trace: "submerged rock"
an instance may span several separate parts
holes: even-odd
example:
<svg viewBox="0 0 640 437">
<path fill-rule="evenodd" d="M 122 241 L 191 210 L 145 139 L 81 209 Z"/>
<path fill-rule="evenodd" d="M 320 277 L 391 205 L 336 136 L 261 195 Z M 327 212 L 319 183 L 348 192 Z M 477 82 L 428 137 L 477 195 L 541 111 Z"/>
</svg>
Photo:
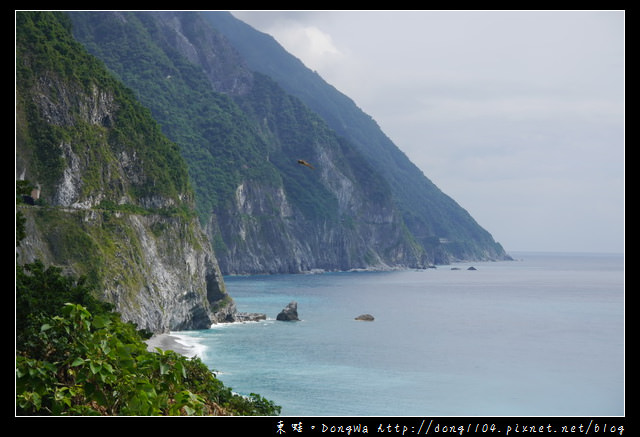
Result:
<svg viewBox="0 0 640 437">
<path fill-rule="evenodd" d="M 373 321 L 374 319 L 374 317 L 372 315 L 368 314 L 362 314 L 355 318 L 355 320 L 362 321 Z"/>
<path fill-rule="evenodd" d="M 299 321 L 297 310 L 297 302 L 292 301 L 278 314 L 276 319 L 280 321 Z"/>
<path fill-rule="evenodd" d="M 474 267 L 472 266 L 467 269 L 468 270 L 473 270 L 471 271 L 476 270 L 478 270 Z"/>
</svg>

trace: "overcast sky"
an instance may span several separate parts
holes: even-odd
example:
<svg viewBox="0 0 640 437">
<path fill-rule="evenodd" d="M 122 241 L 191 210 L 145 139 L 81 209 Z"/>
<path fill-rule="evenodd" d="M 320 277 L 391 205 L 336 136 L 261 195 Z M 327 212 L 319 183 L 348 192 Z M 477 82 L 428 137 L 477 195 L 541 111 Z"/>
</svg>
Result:
<svg viewBox="0 0 640 437">
<path fill-rule="evenodd" d="M 465 208 L 507 251 L 624 252 L 624 11 L 233 11 L 234 15 L 259 30 L 272 35 L 289 51 L 340 91 L 352 98 L 438 187 Z"/>
</svg>

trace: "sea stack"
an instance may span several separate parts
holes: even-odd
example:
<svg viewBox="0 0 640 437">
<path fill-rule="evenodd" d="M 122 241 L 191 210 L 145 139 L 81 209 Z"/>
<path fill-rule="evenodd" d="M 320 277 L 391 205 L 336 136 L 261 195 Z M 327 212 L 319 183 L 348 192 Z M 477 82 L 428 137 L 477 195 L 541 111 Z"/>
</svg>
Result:
<svg viewBox="0 0 640 437">
<path fill-rule="evenodd" d="M 299 321 L 297 310 L 297 302 L 292 301 L 278 314 L 276 319 L 280 321 Z"/>
</svg>

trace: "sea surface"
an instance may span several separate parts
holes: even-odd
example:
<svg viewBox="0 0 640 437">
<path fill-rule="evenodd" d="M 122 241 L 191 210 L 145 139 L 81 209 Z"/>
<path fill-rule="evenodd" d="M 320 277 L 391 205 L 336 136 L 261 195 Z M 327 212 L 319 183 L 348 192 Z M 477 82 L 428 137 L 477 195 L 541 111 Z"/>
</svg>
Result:
<svg viewBox="0 0 640 437">
<path fill-rule="evenodd" d="M 418 271 L 362 272 L 224 277 L 227 287 L 239 311 L 267 313 L 267 321 L 217 325 L 208 330 L 172 332 L 184 343 L 196 347 L 198 356 L 234 391 L 243 394 L 258 393 L 282 407 L 282 416 L 621 416 L 625 414 L 624 321 L 624 255 L 511 253 L 515 261 L 456 264 Z M 298 303 L 299 322 L 275 321 L 277 315 L 291 300 Z M 353 319 L 364 312 L 376 317 L 372 323 Z"/>
</svg>

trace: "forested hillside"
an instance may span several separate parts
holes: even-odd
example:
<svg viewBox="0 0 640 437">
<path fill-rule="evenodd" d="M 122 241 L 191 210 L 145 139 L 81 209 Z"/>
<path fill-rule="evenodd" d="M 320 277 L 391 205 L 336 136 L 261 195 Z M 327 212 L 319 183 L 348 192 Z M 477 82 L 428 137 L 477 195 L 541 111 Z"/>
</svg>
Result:
<svg viewBox="0 0 640 437">
<path fill-rule="evenodd" d="M 208 230 L 224 273 L 291 272 L 313 269 L 337 270 L 355 268 L 414 267 L 460 259 L 506 259 L 503 248 L 455 201 L 439 190 L 384 134 L 376 123 L 350 100 L 285 51 L 272 38 L 255 30 L 224 12 L 149 12 L 135 13 L 71 12 L 76 37 L 130 87 L 161 124 L 164 132 L 180 145 L 193 181 L 199 215 Z M 371 237 L 377 232 L 359 225 L 371 223 L 371 210 L 387 210 L 385 234 L 393 235 L 393 241 Z M 330 155 L 329 170 L 321 175 L 302 171 L 293 164 L 299 159 L 316 160 Z M 368 192 L 373 180 L 357 179 L 365 174 L 375 179 L 375 193 Z M 329 250 L 344 256 L 322 257 Z M 348 209 L 340 200 L 348 197 L 352 203 Z M 291 211 L 286 216 L 272 211 Z M 370 206 L 355 209 L 354 204 Z M 309 243 L 309 234 L 317 238 Z"/>
<path fill-rule="evenodd" d="M 168 140 L 135 97 L 71 37 L 69 18 L 62 13 L 26 11 L 16 13 L 16 331 L 15 412 L 18 416 L 122 415 L 277 415 L 281 408 L 256 394 L 242 397 L 223 385 L 200 359 L 183 357 L 172 351 L 149 350 L 145 340 L 154 332 L 181 329 L 206 329 L 215 321 L 215 311 L 230 303 L 207 239 L 196 218 L 186 167 L 175 144 Z"/>
<path fill-rule="evenodd" d="M 325 121 L 268 77 L 249 70 L 234 48 L 197 13 L 165 12 L 71 12 L 76 37 L 130 87 L 158 120 L 167 136 L 178 143 L 188 164 L 200 218 L 207 229 L 224 273 L 298 272 L 310 270 L 347 270 L 355 268 L 422 267 L 429 263 L 425 253 L 407 230 L 391 196 L 389 186 L 350 143 L 328 127 Z M 297 160 L 305 160 L 315 165 L 313 169 L 299 165 Z"/>
<path fill-rule="evenodd" d="M 346 139 L 370 162 L 374 170 L 381 175 L 391 188 L 394 201 L 400 210 L 405 223 L 415 238 L 426 250 L 431 260 L 442 262 L 452 259 L 501 259 L 508 258 L 501 245 L 495 242 L 489 232 L 482 228 L 465 210 L 430 181 L 384 133 L 375 120 L 361 110 L 354 101 L 324 81 L 318 74 L 305 67 L 300 60 L 288 53 L 270 36 L 256 30 L 224 11 L 203 11 L 204 18 L 223 35 L 228 38 L 252 70 L 261 72 L 273 78 L 284 90 L 300 99 L 323 118 L 329 126 Z"/>
<path fill-rule="evenodd" d="M 16 16 L 16 179 L 36 189 L 30 201 L 19 205 L 19 211 L 25 219 L 26 236 L 17 250 L 19 263 L 41 260 L 46 265 L 59 265 L 69 273 L 85 277 L 100 299 L 112 303 L 125 319 L 151 331 L 209 327 L 216 317 L 215 312 L 229 301 L 211 246 L 196 217 L 187 168 L 176 144 L 168 140 L 150 114 L 127 89 L 70 35 L 71 23 L 66 15 L 41 12 L 19 12 Z"/>
</svg>

